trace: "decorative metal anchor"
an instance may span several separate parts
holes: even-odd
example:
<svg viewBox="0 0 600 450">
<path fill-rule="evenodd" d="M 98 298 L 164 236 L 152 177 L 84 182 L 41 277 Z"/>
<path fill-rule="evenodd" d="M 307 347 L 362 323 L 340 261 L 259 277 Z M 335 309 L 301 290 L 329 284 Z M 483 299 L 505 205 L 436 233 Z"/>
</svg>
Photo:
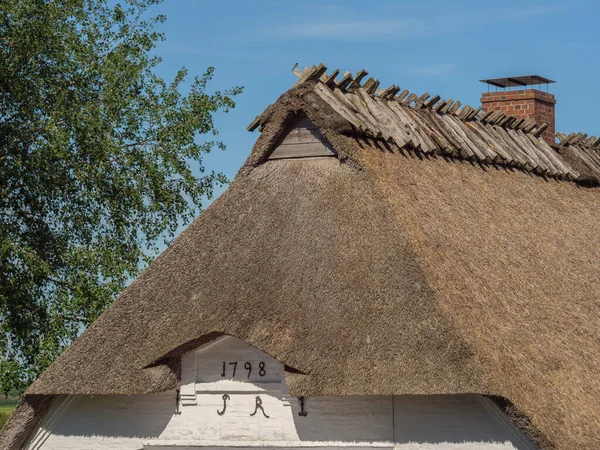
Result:
<svg viewBox="0 0 600 450">
<path fill-rule="evenodd" d="M 227 405 L 226 401 L 230 399 L 230 396 L 227 394 L 223 394 L 222 398 L 223 400 L 223 410 L 221 411 L 217 410 L 217 414 L 221 416 L 224 415 L 226 410 Z"/>
<path fill-rule="evenodd" d="M 178 388 L 176 391 L 176 404 L 175 415 L 180 415 L 181 413 L 180 408 L 179 410 L 180 402 L 180 391 Z"/>
<path fill-rule="evenodd" d="M 300 416 L 305 417 L 307 416 L 307 412 L 304 409 L 304 397 L 299 397 L 298 401 L 300 405 L 300 412 L 297 414 Z"/>
<path fill-rule="evenodd" d="M 265 417 L 268 418 L 270 417 L 266 414 L 262 405 L 262 401 L 260 397 L 261 396 L 256 396 L 255 411 L 252 413 L 250 413 L 250 416 L 254 416 L 257 412 L 259 408 L 260 409 Z"/>
</svg>

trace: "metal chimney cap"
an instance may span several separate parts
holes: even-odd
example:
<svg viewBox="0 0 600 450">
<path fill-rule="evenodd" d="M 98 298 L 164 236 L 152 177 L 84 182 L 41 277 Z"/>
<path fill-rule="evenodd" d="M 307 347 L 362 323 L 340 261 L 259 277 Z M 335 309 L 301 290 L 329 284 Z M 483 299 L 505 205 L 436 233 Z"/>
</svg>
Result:
<svg viewBox="0 0 600 450">
<path fill-rule="evenodd" d="M 537 75 L 525 75 L 527 76 L 509 77 L 503 78 L 489 79 L 479 80 L 482 82 L 494 86 L 502 88 L 511 87 L 522 87 L 534 85 L 547 84 L 551 84 L 556 82 L 550 79 Z"/>
</svg>

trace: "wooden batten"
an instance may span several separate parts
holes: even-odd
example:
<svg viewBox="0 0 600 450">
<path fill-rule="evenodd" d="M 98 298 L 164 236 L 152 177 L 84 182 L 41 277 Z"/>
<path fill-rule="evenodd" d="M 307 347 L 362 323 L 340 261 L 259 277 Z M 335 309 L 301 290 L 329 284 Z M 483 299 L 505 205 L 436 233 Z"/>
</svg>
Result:
<svg viewBox="0 0 600 450">
<path fill-rule="evenodd" d="M 417 95 L 413 93 L 411 93 L 402 103 L 403 105 L 408 106 L 414 101 L 418 99 Z"/>
<path fill-rule="evenodd" d="M 247 130 L 251 132 L 255 130 L 260 125 L 261 115 L 259 115 L 248 125 Z"/>
<path fill-rule="evenodd" d="M 349 90 L 353 90 L 358 88 L 359 87 L 362 80 L 362 79 L 368 75 L 368 73 L 365 69 L 361 69 L 356 75 L 348 88 Z"/>
<path fill-rule="evenodd" d="M 440 111 L 441 114 L 447 114 L 449 110 L 452 106 L 454 102 L 452 98 L 446 100 L 446 104 Z"/>
<path fill-rule="evenodd" d="M 410 94 L 410 91 L 406 89 L 404 90 L 393 99 L 401 104 L 405 98 Z"/>
<path fill-rule="evenodd" d="M 584 142 L 583 145 L 588 146 L 588 147 L 592 145 L 596 140 L 596 136 L 590 136 L 592 137 L 588 137 Z"/>
<path fill-rule="evenodd" d="M 336 82 L 336 78 L 339 74 L 341 70 L 337 69 L 333 71 L 331 75 L 330 75 L 325 79 L 324 83 L 328 88 L 332 88 L 335 87 Z"/>
<path fill-rule="evenodd" d="M 442 98 L 438 95 L 436 95 L 430 99 L 425 103 L 425 107 L 430 108 L 431 108 Z"/>
<path fill-rule="evenodd" d="M 524 118 L 520 118 L 514 122 L 511 127 L 513 129 L 519 129 L 521 126 L 525 121 L 525 119 Z"/>
<path fill-rule="evenodd" d="M 534 132 L 534 136 L 537 137 L 541 136 L 542 133 L 547 129 L 549 125 L 547 123 L 543 123 L 542 125 L 537 128 Z"/>
<path fill-rule="evenodd" d="M 267 160 L 287 159 L 294 158 L 327 157 L 336 156 L 332 148 L 326 141 L 324 137 L 316 125 L 305 115 L 300 115 L 292 124 L 288 129 L 279 143 L 273 150 L 267 158 Z"/>
<path fill-rule="evenodd" d="M 489 111 L 485 113 L 481 119 L 481 122 L 485 123 L 489 121 L 487 120 L 493 115 L 495 111 Z"/>
<path fill-rule="evenodd" d="M 340 81 L 337 86 L 339 89 L 343 91 L 347 89 L 349 85 L 353 82 L 353 78 L 351 73 L 349 72 L 344 72 L 343 77 Z"/>
<path fill-rule="evenodd" d="M 376 79 L 372 77 L 365 82 L 364 88 L 369 95 L 373 95 L 377 89 L 378 86 L 380 82 Z"/>
<path fill-rule="evenodd" d="M 469 105 L 464 105 L 464 108 L 463 106 L 462 110 L 456 112 L 455 116 L 459 118 L 461 120 L 466 120 L 466 119 L 468 116 L 473 110 L 473 108 Z"/>
<path fill-rule="evenodd" d="M 380 92 L 379 96 L 380 98 L 386 100 L 393 99 L 394 97 L 399 91 L 400 90 L 399 86 L 393 85 Z"/>
<path fill-rule="evenodd" d="M 448 110 L 448 114 L 450 114 L 454 115 L 459 109 L 462 104 L 460 101 L 456 101 Z"/>
<path fill-rule="evenodd" d="M 442 100 L 435 106 L 434 111 L 438 113 L 442 113 L 442 110 L 447 106 L 447 102 L 446 100 Z"/>
<path fill-rule="evenodd" d="M 415 108 L 418 108 L 416 109 L 423 107 L 423 106 L 425 102 L 430 96 L 430 94 L 426 92 L 420 96 L 417 100 L 415 104 Z"/>
<path fill-rule="evenodd" d="M 472 109 L 471 113 L 468 114 L 466 118 L 466 120 L 472 120 L 478 117 L 479 113 L 482 111 L 482 107 L 480 106 L 476 109 Z"/>
</svg>

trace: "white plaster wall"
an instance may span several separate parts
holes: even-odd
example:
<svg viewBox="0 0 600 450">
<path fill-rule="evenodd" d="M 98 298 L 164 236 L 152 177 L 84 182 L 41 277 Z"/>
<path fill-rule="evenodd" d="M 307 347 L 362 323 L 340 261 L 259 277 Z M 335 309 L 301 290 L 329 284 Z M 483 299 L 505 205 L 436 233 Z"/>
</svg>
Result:
<svg viewBox="0 0 600 450">
<path fill-rule="evenodd" d="M 305 399 L 306 416 L 301 416 L 298 399 L 289 396 L 285 387 L 282 363 L 234 338 L 226 337 L 186 354 L 183 359 L 180 414 L 176 414 L 176 391 L 141 396 L 75 396 L 57 399 L 30 440 L 28 449 L 172 449 L 245 448 L 257 446 L 264 448 L 393 448 L 405 450 L 533 449 L 528 441 L 489 400 L 475 395 L 419 396 L 312 397 Z M 260 397 L 267 419 L 259 409 L 255 416 L 249 416 L 255 409 L 256 397 Z M 223 394 L 228 394 L 227 408 L 222 416 L 216 413 L 223 410 Z M 237 360 L 236 377 L 232 377 L 229 363 Z M 265 375 L 261 377 L 258 372 L 259 362 L 265 362 Z M 244 367 L 245 361 L 253 364 L 250 378 Z M 226 376 L 222 377 L 222 362 L 226 361 Z"/>
</svg>

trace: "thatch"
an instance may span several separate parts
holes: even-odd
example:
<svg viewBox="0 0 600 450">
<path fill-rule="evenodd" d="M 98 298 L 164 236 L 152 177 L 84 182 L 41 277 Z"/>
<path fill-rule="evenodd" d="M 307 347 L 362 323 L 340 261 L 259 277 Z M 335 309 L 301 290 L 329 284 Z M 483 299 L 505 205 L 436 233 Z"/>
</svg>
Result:
<svg viewBox="0 0 600 450">
<path fill-rule="evenodd" d="M 410 142 L 401 147 L 394 141 L 356 128 L 316 93 L 310 80 L 281 97 L 261 120 L 264 130 L 249 159 L 227 191 L 208 208 L 175 241 L 29 389 L 26 395 L 89 394 L 136 394 L 169 390 L 178 383 L 180 354 L 220 333 L 235 336 L 275 357 L 287 366 L 286 380 L 292 396 L 479 393 L 494 395 L 510 400 L 558 448 L 600 448 L 600 412 L 598 404 L 600 353 L 600 189 L 580 187 L 571 177 L 530 170 L 524 165 L 501 164 L 437 150 L 428 152 Z M 297 113 L 307 114 L 335 149 L 338 157 L 264 161 Z M 1 441 L 6 449 L 15 442 L 5 431 Z"/>
<path fill-rule="evenodd" d="M 27 440 L 31 431 L 39 422 L 53 399 L 53 395 L 24 395 L 21 399 L 15 410 L 3 427 L 0 436 L 0 449 L 19 449 Z"/>
</svg>

